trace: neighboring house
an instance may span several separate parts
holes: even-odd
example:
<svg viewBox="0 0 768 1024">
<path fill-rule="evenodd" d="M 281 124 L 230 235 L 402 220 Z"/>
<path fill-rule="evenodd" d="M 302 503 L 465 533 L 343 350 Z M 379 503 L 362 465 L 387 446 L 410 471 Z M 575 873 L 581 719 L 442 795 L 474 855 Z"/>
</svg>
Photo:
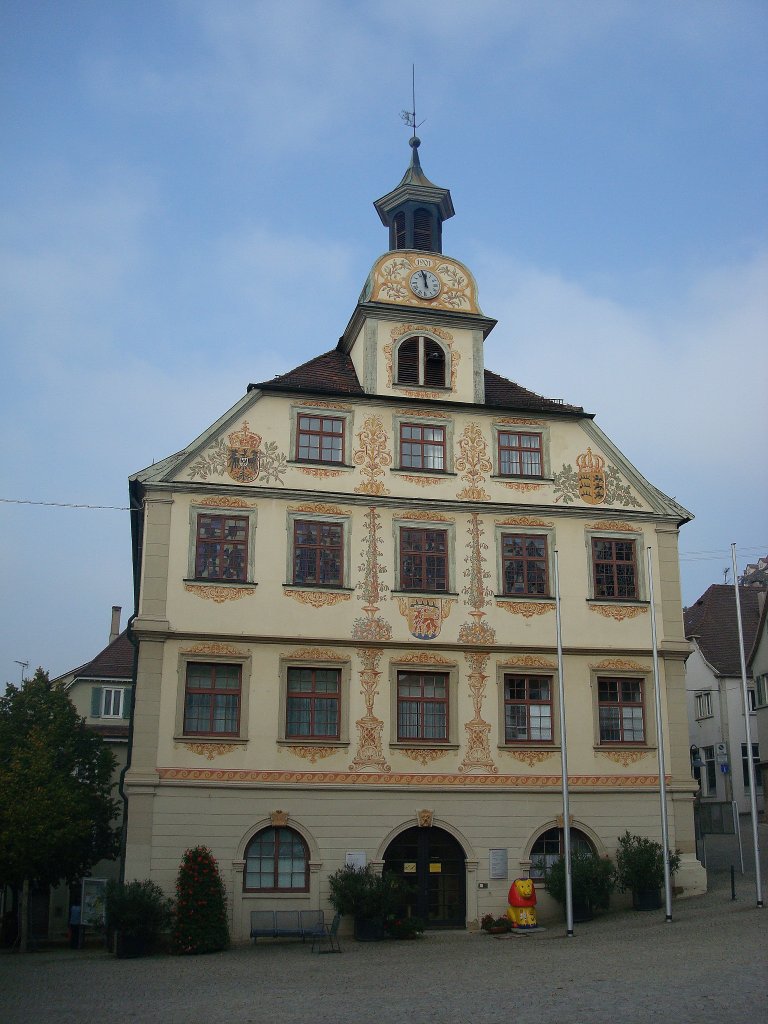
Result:
<svg viewBox="0 0 768 1024">
<path fill-rule="evenodd" d="M 757 737 L 761 754 L 758 770 L 762 781 L 763 795 L 768 787 L 768 600 L 766 600 L 766 590 L 758 594 L 760 616 L 751 652 L 749 656 L 748 667 L 753 679 L 755 690 Z"/>
<path fill-rule="evenodd" d="M 612 855 L 624 829 L 659 838 L 660 822 L 647 549 L 655 586 L 672 845 L 683 852 L 675 884 L 686 893 L 703 891 L 706 875 L 694 855 L 693 798 L 686 723 L 684 664 L 690 648 L 683 635 L 677 532 L 691 515 L 635 470 L 581 407 L 540 396 L 484 367 L 483 341 L 496 324 L 482 312 L 472 271 L 442 251 L 442 223 L 454 214 L 450 194 L 424 177 L 414 139 L 412 162 L 398 187 L 374 204 L 388 231 L 388 251 L 376 260 L 337 347 L 248 392 L 185 449 L 131 478 L 139 658 L 131 764 L 125 779 L 128 802 L 126 878 L 154 878 L 170 892 L 185 847 L 210 845 L 226 880 L 234 938 L 247 938 L 251 909 L 328 907 L 328 876 L 346 861 L 385 866 L 413 883 L 411 909 L 433 926 L 473 927 L 485 912 L 502 913 L 510 883 L 563 849 L 554 555 L 559 554 L 572 823 L 576 843 Z"/>
<path fill-rule="evenodd" d="M 746 738 L 735 592 L 732 585 L 714 584 L 684 614 L 685 632 L 694 647 L 686 667 L 690 743 L 699 748 L 702 765 L 699 771 L 702 800 L 735 800 L 740 812 L 748 812 L 750 805 L 748 783 L 748 752 Z M 739 590 L 745 653 L 749 654 L 756 637 L 761 604 L 765 597 L 765 588 L 741 586 Z M 748 676 L 748 696 L 752 753 L 755 764 L 759 763 L 759 750 L 756 723 L 756 692 L 750 672 Z M 762 807 L 763 788 L 761 782 L 756 788 L 758 807 Z"/>
<path fill-rule="evenodd" d="M 114 796 L 119 799 L 117 788 L 120 774 L 127 762 L 134 648 L 128 639 L 126 631 L 120 631 L 121 608 L 113 605 L 108 645 L 89 662 L 52 680 L 63 688 L 81 716 L 85 718 L 88 728 L 101 735 L 112 751 L 116 760 Z M 62 939 L 67 933 L 69 904 L 77 898 L 75 892 L 70 893 L 69 886 L 60 886 L 50 892 L 48 919 L 48 936 L 52 939 Z M 119 860 L 102 860 L 93 866 L 89 877 L 110 879 L 119 877 Z M 122 816 L 122 800 L 119 812 Z M 41 927 L 38 934 L 44 934 Z"/>
</svg>

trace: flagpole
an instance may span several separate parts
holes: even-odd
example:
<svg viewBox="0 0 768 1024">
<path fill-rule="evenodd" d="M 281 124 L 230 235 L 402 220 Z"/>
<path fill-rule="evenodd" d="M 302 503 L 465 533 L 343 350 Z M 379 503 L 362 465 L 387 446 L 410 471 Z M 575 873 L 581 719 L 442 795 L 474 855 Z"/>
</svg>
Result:
<svg viewBox="0 0 768 1024">
<path fill-rule="evenodd" d="M 573 904 L 570 825 L 566 727 L 561 619 L 560 587 L 559 578 L 559 557 L 558 550 L 554 549 L 554 567 L 556 614 L 559 714 L 561 757 L 564 850 L 566 893 L 566 919 L 567 937 L 573 937 Z"/>
<path fill-rule="evenodd" d="M 672 920 L 671 887 L 671 875 L 669 863 L 669 839 L 667 811 L 666 777 L 662 713 L 659 672 L 652 558 L 652 549 L 649 545 L 647 549 L 647 560 L 651 622 L 653 666 L 655 698 L 655 714 L 658 750 L 659 784 L 662 837 L 662 843 L 664 855 L 665 920 L 668 924 Z"/>
<path fill-rule="evenodd" d="M 744 642 L 736 559 L 736 545 L 732 542 L 731 547 L 734 587 L 737 617 L 744 717 L 745 721 L 747 762 L 748 770 L 749 790 L 755 866 L 756 892 L 756 904 L 759 909 L 763 907 L 757 816 L 754 763 L 752 755 L 751 733 L 750 729 L 746 667 L 744 649 Z"/>
</svg>

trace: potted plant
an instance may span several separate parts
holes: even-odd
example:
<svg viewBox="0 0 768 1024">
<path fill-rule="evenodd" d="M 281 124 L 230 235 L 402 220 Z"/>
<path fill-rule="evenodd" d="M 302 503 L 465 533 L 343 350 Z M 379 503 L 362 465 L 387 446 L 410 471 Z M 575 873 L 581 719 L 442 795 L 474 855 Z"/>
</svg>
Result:
<svg viewBox="0 0 768 1024">
<path fill-rule="evenodd" d="M 355 938 L 361 941 L 373 941 L 385 938 L 385 922 L 388 916 L 396 916 L 403 896 L 403 886 L 398 878 L 390 874 L 378 875 L 369 864 L 361 868 L 344 866 L 329 877 L 329 900 L 335 911 L 343 915 L 353 915 Z"/>
<path fill-rule="evenodd" d="M 502 934 L 512 931 L 512 924 L 507 916 L 495 917 L 490 913 L 483 916 L 481 920 L 481 929 L 490 934 Z"/>
<path fill-rule="evenodd" d="M 170 923 L 171 902 L 156 883 L 148 880 L 125 883 L 109 882 L 106 893 L 106 923 L 108 932 L 115 935 L 114 950 L 117 957 L 137 957 L 152 952 L 161 933 Z"/>
<path fill-rule="evenodd" d="M 615 885 L 616 874 L 614 866 L 608 857 L 599 857 L 589 849 L 577 848 L 571 851 L 572 904 L 574 920 L 580 922 L 591 920 L 595 911 L 608 909 L 611 893 Z M 552 897 L 565 908 L 566 901 L 566 865 L 565 858 L 561 857 L 545 868 L 545 887 Z"/>
<path fill-rule="evenodd" d="M 385 923 L 386 931 L 390 938 L 402 940 L 422 938 L 424 930 L 424 922 L 419 916 L 407 916 L 399 915 L 388 917 Z"/>
<path fill-rule="evenodd" d="M 664 884 L 664 852 L 661 844 L 649 838 L 630 834 L 628 829 L 623 836 L 618 837 L 618 846 L 616 860 L 618 884 L 623 891 L 628 890 L 632 892 L 634 910 L 652 910 L 662 907 L 661 890 Z M 668 851 L 669 872 L 673 874 L 680 865 L 679 851 Z"/>
</svg>

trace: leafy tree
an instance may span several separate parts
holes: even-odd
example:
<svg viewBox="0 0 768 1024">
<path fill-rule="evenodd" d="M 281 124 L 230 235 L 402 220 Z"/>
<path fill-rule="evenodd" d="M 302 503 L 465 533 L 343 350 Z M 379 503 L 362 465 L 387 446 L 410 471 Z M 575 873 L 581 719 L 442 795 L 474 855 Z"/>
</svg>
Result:
<svg viewBox="0 0 768 1024">
<path fill-rule="evenodd" d="M 198 846 L 185 851 L 179 870 L 176 887 L 176 916 L 173 934 L 173 945 L 175 952 L 185 954 L 205 953 L 226 949 L 229 945 L 229 935 L 224 884 L 219 872 L 218 865 L 211 851 L 206 846 Z"/>
<path fill-rule="evenodd" d="M 25 950 L 28 931 L 28 895 L 31 884 L 53 885 L 63 881 L 71 883 L 84 876 L 99 859 L 118 855 L 120 835 L 114 824 L 119 803 L 111 796 L 115 759 L 102 738 L 89 730 L 64 691 L 50 683 L 47 673 L 39 667 L 32 679 L 24 680 L 19 688 L 10 683 L 0 701 L 0 883 L 12 886 L 22 892 L 21 949 Z"/>
</svg>

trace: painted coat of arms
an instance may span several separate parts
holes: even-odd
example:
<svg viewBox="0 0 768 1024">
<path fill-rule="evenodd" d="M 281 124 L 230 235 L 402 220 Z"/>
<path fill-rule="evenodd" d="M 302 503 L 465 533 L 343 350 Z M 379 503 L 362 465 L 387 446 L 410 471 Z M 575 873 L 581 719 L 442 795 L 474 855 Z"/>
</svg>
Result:
<svg viewBox="0 0 768 1024">
<path fill-rule="evenodd" d="M 586 452 L 577 457 L 576 461 L 578 468 L 578 486 L 580 498 L 587 504 L 596 505 L 603 503 L 606 493 L 605 461 L 601 456 L 593 454 L 589 446 Z"/>
<path fill-rule="evenodd" d="M 250 483 L 256 480 L 266 483 L 273 481 L 282 483 L 282 477 L 286 471 L 286 456 L 280 452 L 275 442 L 268 442 L 262 445 L 262 437 L 251 430 L 247 421 L 243 421 L 241 429 L 230 433 L 226 440 L 218 439 L 189 466 L 191 479 L 199 478 L 205 480 L 214 475 L 227 475 L 238 483 Z"/>
<path fill-rule="evenodd" d="M 250 483 L 258 477 L 260 466 L 261 454 L 259 450 L 262 438 L 250 430 L 248 423 L 244 421 L 241 430 L 228 434 L 229 449 L 227 461 L 227 473 L 236 482 Z"/>
<path fill-rule="evenodd" d="M 449 599 L 399 598 L 398 603 L 401 614 L 407 619 L 409 631 L 414 638 L 421 640 L 433 640 L 440 634 L 442 623 L 449 614 L 453 601 Z"/>
</svg>

